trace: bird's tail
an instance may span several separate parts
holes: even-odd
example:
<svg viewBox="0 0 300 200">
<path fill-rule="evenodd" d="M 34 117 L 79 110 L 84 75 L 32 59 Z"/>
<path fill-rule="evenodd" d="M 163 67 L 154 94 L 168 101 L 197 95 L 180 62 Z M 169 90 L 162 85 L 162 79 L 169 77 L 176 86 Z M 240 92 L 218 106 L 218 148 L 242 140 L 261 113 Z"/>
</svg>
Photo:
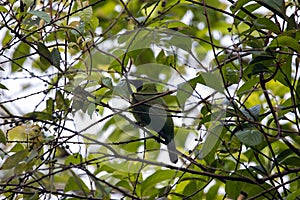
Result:
<svg viewBox="0 0 300 200">
<path fill-rule="evenodd" d="M 176 152 L 176 146 L 174 140 L 174 139 L 170 141 L 167 145 L 169 156 L 170 159 L 172 163 L 175 163 L 173 164 L 177 163 L 178 159 L 178 156 Z"/>
</svg>

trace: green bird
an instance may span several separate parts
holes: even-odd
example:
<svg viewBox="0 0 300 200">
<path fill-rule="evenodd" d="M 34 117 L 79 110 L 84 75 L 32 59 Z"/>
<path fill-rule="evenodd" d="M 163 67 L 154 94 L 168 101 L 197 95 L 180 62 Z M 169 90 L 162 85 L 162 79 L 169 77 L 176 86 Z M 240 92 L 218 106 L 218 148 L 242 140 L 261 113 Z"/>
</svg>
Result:
<svg viewBox="0 0 300 200">
<path fill-rule="evenodd" d="M 159 94 L 156 87 L 155 83 L 144 83 L 140 80 L 129 80 L 136 88 L 136 93 L 132 93 L 132 111 L 135 118 L 140 125 L 145 126 L 150 129 L 158 133 L 164 140 L 164 142 L 167 146 L 170 160 L 174 163 L 177 163 L 178 159 L 176 152 L 176 146 L 174 140 L 174 123 L 172 118 L 166 110 L 167 106 L 163 98 L 158 96 Z M 140 102 L 144 103 L 136 104 Z M 135 106 L 133 105 L 138 104 Z"/>
</svg>

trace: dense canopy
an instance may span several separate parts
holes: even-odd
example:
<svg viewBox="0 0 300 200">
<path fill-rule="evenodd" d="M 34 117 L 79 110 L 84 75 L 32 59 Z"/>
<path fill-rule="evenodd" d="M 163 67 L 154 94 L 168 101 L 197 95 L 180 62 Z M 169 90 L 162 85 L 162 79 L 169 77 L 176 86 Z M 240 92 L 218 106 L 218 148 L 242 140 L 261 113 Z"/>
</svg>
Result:
<svg viewBox="0 0 300 200">
<path fill-rule="evenodd" d="M 300 163 L 300 84 L 299 73 L 300 37 L 299 2 L 294 0 L 208 0 L 117 0 L 55 1 L 12 0 L 0 2 L 0 99 L 0 199 L 15 199 L 239 199 L 300 199 L 299 179 Z M 170 161 L 166 145 L 174 138 L 178 160 Z M 139 80 L 156 87 L 150 92 L 133 87 L 132 80 Z M 151 113 L 154 125 L 148 120 L 138 120 L 143 111 Z M 155 127 L 162 122 L 163 133 Z M 146 109 L 147 101 L 152 106 Z M 166 133 L 174 134 L 170 139 Z M 134 101 L 136 95 L 142 98 Z"/>
</svg>

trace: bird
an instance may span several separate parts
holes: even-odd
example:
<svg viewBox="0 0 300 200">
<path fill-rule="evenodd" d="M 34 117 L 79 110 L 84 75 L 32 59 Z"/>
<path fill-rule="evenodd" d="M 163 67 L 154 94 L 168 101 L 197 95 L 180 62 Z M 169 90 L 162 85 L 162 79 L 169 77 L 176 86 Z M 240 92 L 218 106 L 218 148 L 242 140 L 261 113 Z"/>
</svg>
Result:
<svg viewBox="0 0 300 200">
<path fill-rule="evenodd" d="M 136 92 L 132 93 L 131 103 L 132 105 L 131 111 L 132 111 L 134 117 L 139 125 L 144 126 L 158 133 L 160 137 L 162 137 L 164 141 L 163 144 L 167 145 L 170 161 L 175 164 L 178 160 L 178 156 L 176 152 L 176 147 L 174 139 L 174 123 L 170 113 L 166 111 L 167 105 L 163 98 L 158 96 L 159 94 L 155 83 L 145 83 L 141 80 L 130 80 L 130 83 L 136 88 Z"/>
</svg>

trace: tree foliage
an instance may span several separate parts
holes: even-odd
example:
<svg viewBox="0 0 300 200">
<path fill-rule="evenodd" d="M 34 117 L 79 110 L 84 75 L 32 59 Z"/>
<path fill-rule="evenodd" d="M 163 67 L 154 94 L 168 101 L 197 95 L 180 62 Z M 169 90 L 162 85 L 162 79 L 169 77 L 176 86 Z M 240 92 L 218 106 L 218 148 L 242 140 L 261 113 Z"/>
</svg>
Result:
<svg viewBox="0 0 300 200">
<path fill-rule="evenodd" d="M 1 81 L 0 86 L 1 97 L 0 110 L 1 114 L 0 145 L 0 197 L 10 199 L 109 199 L 114 198 L 141 199 L 299 199 L 300 195 L 299 189 L 300 153 L 299 121 L 300 109 L 299 52 L 299 2 L 288 0 L 221 1 L 165 0 L 150 0 L 32 1 L 16 1 L 12 0 L 0 3 L 0 31 L 2 35 L 0 54 Z M 131 95 L 136 91 L 129 83 L 128 79 L 136 79 L 157 84 L 158 96 L 164 98 L 175 124 L 175 140 L 179 160 L 177 164 L 170 163 L 165 147 L 156 133 L 137 123 L 132 115 Z"/>
</svg>

